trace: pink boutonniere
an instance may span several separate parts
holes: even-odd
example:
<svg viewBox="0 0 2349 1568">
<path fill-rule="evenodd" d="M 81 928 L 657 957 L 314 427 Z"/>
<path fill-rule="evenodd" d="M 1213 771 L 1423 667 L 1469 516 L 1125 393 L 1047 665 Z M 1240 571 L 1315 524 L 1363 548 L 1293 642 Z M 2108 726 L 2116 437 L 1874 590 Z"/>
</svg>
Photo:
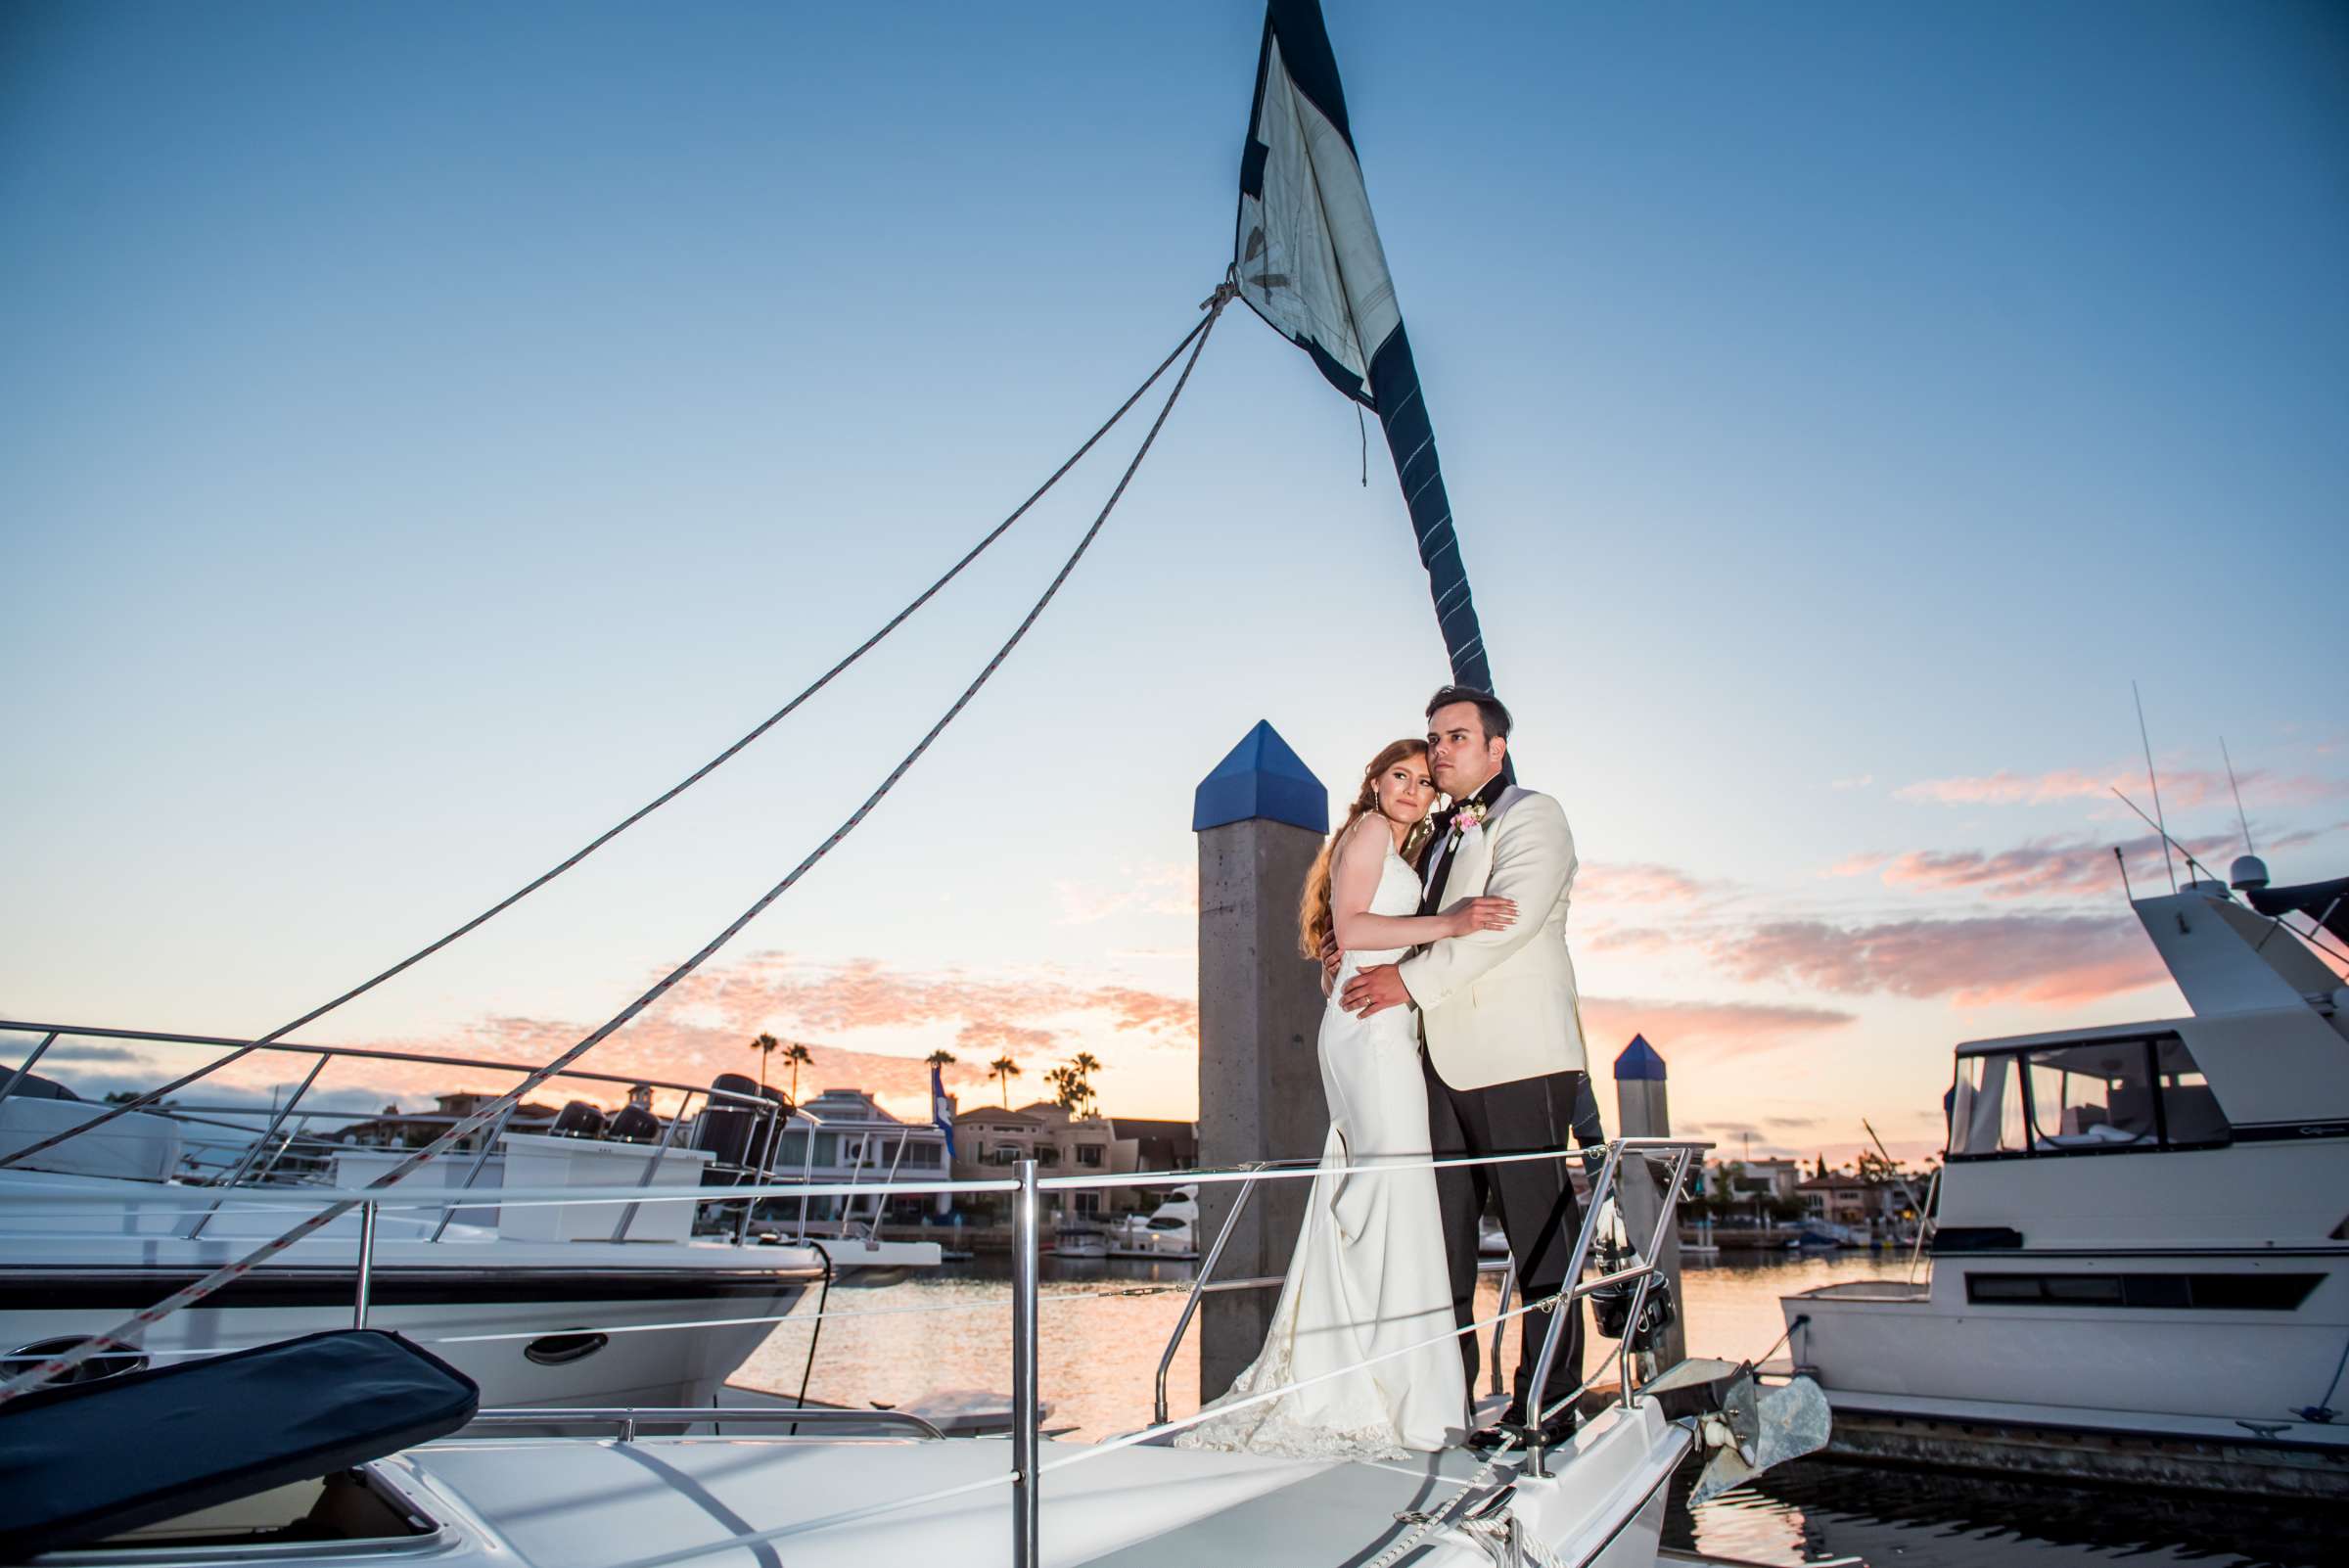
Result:
<svg viewBox="0 0 2349 1568">
<path fill-rule="evenodd" d="M 1457 807 L 1451 818 L 1451 835 L 1455 845 L 1469 828 L 1480 825 L 1485 820 L 1488 808 L 1484 802 L 1472 800 Z"/>
</svg>

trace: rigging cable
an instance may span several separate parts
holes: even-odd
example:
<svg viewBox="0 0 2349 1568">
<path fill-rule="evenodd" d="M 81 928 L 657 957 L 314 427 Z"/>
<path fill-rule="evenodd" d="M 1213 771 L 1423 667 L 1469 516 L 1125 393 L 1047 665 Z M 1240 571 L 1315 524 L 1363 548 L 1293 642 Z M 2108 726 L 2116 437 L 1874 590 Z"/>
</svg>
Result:
<svg viewBox="0 0 2349 1568">
<path fill-rule="evenodd" d="M 1213 324 L 1213 313 L 1190 329 L 1146 380 L 1037 488 L 938 578 L 860 644 L 784 705 L 685 778 L 615 824 L 559 863 L 479 914 L 369 979 L 261 1037 L 236 1046 L 225 1056 L 143 1094 L 111 1106 L 86 1121 L 0 1157 L 2 1169 L 135 1111 L 139 1111 L 311 1023 L 393 978 L 459 940 L 563 875 L 630 827 L 671 802 L 755 742 L 870 652 L 951 582 L 1016 524 L 1112 430 L 1174 362 Z"/>
<path fill-rule="evenodd" d="M 371 1188 L 390 1188 L 581 1058 L 704 964 L 852 833 L 974 699 L 1030 631 L 1092 545 L 1153 445 L 1185 387 L 1217 320 L 1237 290 L 1226 280 L 1201 306 L 1208 314 L 1192 331 L 1190 356 L 1140 444 L 1089 528 L 1011 634 L 915 746 L 834 832 L 701 948 L 606 1022 L 494 1100 L 486 1102 L 373 1182 Z M 109 1349 L 135 1348 L 153 1323 L 208 1296 L 366 1200 L 351 1197 L 321 1207 L 277 1237 L 185 1286 L 105 1333 L 92 1336 L 0 1384 L 0 1406 L 44 1384 Z"/>
</svg>

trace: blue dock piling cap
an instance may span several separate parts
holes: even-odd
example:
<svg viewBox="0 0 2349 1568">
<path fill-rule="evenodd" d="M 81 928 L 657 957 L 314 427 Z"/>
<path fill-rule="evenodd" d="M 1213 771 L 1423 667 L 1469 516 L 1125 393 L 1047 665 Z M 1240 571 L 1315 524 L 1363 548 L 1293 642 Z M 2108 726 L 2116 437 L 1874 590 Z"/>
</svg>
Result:
<svg viewBox="0 0 2349 1568">
<path fill-rule="evenodd" d="M 1328 791 L 1267 721 L 1260 720 L 1196 788 L 1193 832 L 1253 819 L 1272 820 L 1321 834 L 1328 832 Z"/>
<path fill-rule="evenodd" d="M 1645 1039 L 1643 1035 L 1636 1035 L 1615 1060 L 1614 1077 L 1618 1082 L 1633 1081 L 1664 1082 L 1667 1078 L 1666 1066 L 1662 1058 Z"/>
</svg>

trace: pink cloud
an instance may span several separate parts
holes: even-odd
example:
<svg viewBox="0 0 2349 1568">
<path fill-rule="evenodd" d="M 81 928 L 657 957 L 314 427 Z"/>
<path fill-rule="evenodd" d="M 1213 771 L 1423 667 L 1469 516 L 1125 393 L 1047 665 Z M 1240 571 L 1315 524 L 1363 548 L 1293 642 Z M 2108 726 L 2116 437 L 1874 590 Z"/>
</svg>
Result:
<svg viewBox="0 0 2349 1568">
<path fill-rule="evenodd" d="M 1594 950 L 1625 951 L 1656 951 L 1684 944 L 1688 940 L 1686 934 L 1663 928 L 1635 926 L 1619 927 L 1597 922 L 1587 927 L 1579 942 Z"/>
<path fill-rule="evenodd" d="M 1601 904 L 1694 901 L 1714 891 L 1714 886 L 1675 867 L 1649 862 L 1627 863 L 1595 862 L 1583 866 L 1577 876 L 1576 899 Z"/>
<path fill-rule="evenodd" d="M 997 1094 L 987 1062 L 1009 1053 L 1037 1074 L 1061 1055 L 1090 1048 L 1105 1062 L 1103 1088 L 1114 1095 L 1118 1066 L 1133 1052 L 1195 1048 L 1198 1010 L 1194 998 L 1120 984 L 1092 984 L 1049 973 L 994 978 L 899 970 L 870 959 L 822 964 L 770 952 L 689 978 L 658 1008 L 633 1022 L 579 1064 L 586 1070 L 704 1085 L 722 1071 L 756 1076 L 761 1063 L 748 1042 L 761 1031 L 809 1043 L 816 1061 L 800 1072 L 801 1098 L 830 1086 L 856 1086 L 874 1092 L 900 1114 L 927 1115 L 927 1050 L 944 1047 L 963 1059 L 944 1069 L 944 1081 L 967 1102 Z M 499 1090 L 585 1036 L 592 1021 L 501 1014 L 438 1037 L 349 1041 L 393 1050 L 469 1057 L 512 1066 L 513 1072 L 355 1060 L 331 1069 L 318 1087 L 355 1089 L 414 1106 L 433 1095 L 460 1090 Z M 224 1071 L 221 1083 L 259 1088 L 299 1073 L 273 1052 Z M 555 1103 L 574 1097 L 616 1106 L 621 1086 L 560 1079 L 533 1097 Z M 840 1038 L 869 1029 L 898 1033 L 892 1050 L 860 1050 Z M 766 1064 L 769 1081 L 787 1082 L 790 1068 L 777 1057 Z"/>
<path fill-rule="evenodd" d="M 2037 774 L 2017 774 L 2004 769 L 1990 774 L 1919 781 L 1894 790 L 1894 799 L 1915 803 L 1950 805 L 2036 805 L 2088 798 L 2108 798 L 2114 789 L 2149 805 L 2146 776 L 2141 764 L 2125 764 L 2092 772 L 2064 768 Z M 2307 774 L 2280 776 L 2258 768 L 2236 775 L 2246 800 L 2263 807 L 2304 804 L 2349 796 L 2349 780 Z M 2234 795 L 2224 770 L 2164 769 L 2159 776 L 2163 805 L 2173 809 L 2216 803 L 2232 804 Z"/>
<path fill-rule="evenodd" d="M 1684 1055 L 1717 1055 L 1801 1044 L 1822 1033 L 1844 1028 L 1856 1021 L 1854 1013 L 1829 1008 L 1787 1004 L 1589 996 L 1581 1000 L 1581 1014 L 1595 1072 L 1600 1073 L 1635 1033 L 1642 1035 L 1670 1061 Z"/>
<path fill-rule="evenodd" d="M 956 971 L 918 973 L 893 969 L 872 958 L 814 964 L 780 953 L 764 953 L 714 975 L 692 976 L 671 993 L 678 1012 L 714 1015 L 745 1035 L 786 1024 L 805 1033 L 946 1024 L 1040 1028 L 1040 1020 L 1071 1015 L 1102 1015 L 1116 1029 L 1183 1043 L 1196 1039 L 1196 1001 L 1123 985 L 1087 985 L 1048 973 L 1000 978 L 978 978 Z"/>
<path fill-rule="evenodd" d="M 1875 853 L 1852 857 L 1830 869 L 1829 876 L 1854 876 L 1879 871 L 1885 885 L 1972 892 L 1993 899 L 2106 896 L 2122 888 L 2111 840 L 2075 835 L 2038 839 L 2005 851 L 1916 851 L 1895 855 Z M 2163 844 L 2151 833 L 2117 844 L 2141 892 L 2146 887 L 2145 878 L 2162 878 Z M 2224 832 L 2177 841 L 2208 869 L 2223 876 L 2241 841 L 2237 835 Z M 2347 826 L 2346 822 L 2320 830 L 2298 830 L 2264 840 L 2270 852 L 2297 848 Z"/>
<path fill-rule="evenodd" d="M 2122 885 L 2111 843 L 2083 837 L 2041 839 L 2007 851 L 1912 852 L 1892 857 L 1881 869 L 1886 885 L 1974 891 L 1997 900 L 2030 897 L 2067 897 L 2118 891 Z M 2158 872 L 2162 851 L 2161 840 L 2150 834 L 2119 844 L 2133 873 Z M 2208 861 L 2238 842 L 2231 834 L 2180 841 L 2197 857 Z"/>
<path fill-rule="evenodd" d="M 1062 907 L 1062 920 L 1066 925 L 1090 923 L 1127 912 L 1166 915 L 1195 915 L 1198 903 L 1196 863 L 1163 863 L 1137 868 L 1125 868 L 1118 879 L 1105 885 L 1063 881 L 1056 884 L 1056 893 Z"/>
<path fill-rule="evenodd" d="M 2064 1007 L 2156 985 L 2167 975 L 2133 917 L 2096 915 L 2010 914 L 1956 919 L 1921 919 L 1844 927 L 1821 921 L 1780 921 L 1714 940 L 1712 950 L 1734 978 L 1751 982 L 1781 981 L 1839 994 L 1886 992 L 1917 999 L 1947 995 L 1961 1006 L 2010 999 Z"/>
</svg>

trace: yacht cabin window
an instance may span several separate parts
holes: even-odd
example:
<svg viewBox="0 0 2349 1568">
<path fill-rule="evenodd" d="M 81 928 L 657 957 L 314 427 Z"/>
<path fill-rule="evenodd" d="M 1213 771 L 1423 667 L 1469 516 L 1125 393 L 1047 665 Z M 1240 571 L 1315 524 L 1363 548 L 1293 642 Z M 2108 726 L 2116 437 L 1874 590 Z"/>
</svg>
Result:
<svg viewBox="0 0 2349 1568">
<path fill-rule="evenodd" d="M 1952 1108 L 1950 1153 L 1953 1158 L 1989 1158 L 2205 1147 L 2229 1142 L 2232 1131 L 2204 1077 L 2179 1036 L 2122 1037 L 1959 1054 Z"/>
</svg>

